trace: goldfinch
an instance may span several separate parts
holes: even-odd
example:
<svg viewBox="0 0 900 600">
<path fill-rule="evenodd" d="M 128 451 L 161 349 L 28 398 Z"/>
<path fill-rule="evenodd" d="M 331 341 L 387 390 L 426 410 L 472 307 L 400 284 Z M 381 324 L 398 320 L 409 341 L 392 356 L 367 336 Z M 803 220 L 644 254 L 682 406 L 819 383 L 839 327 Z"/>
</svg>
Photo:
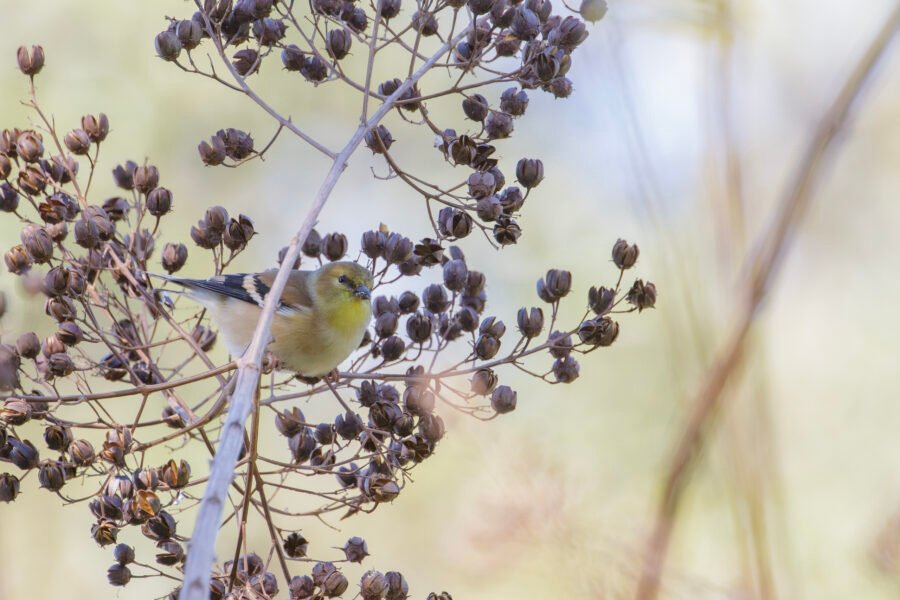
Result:
<svg viewBox="0 0 900 600">
<path fill-rule="evenodd" d="M 281 367 L 306 377 L 320 377 L 330 373 L 360 345 L 372 315 L 370 295 L 374 280 L 369 270 L 355 262 L 332 262 L 314 271 L 295 270 L 291 272 L 272 323 L 272 339 L 268 348 L 279 361 Z M 220 275 L 204 280 L 159 276 L 184 288 L 184 294 L 204 306 L 219 329 L 228 351 L 234 356 L 242 355 L 252 338 L 264 302 L 278 271 L 274 269 L 260 273 Z"/>
</svg>

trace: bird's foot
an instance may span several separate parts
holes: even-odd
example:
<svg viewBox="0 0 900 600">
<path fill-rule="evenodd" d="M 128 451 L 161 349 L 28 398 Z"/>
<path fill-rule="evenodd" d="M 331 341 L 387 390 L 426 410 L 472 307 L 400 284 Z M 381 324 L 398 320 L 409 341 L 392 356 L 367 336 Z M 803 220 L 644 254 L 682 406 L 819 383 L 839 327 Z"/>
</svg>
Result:
<svg viewBox="0 0 900 600">
<path fill-rule="evenodd" d="M 339 369 L 335 368 L 323 377 L 328 384 L 334 385 L 338 383 L 340 379 L 340 374 Z"/>
</svg>

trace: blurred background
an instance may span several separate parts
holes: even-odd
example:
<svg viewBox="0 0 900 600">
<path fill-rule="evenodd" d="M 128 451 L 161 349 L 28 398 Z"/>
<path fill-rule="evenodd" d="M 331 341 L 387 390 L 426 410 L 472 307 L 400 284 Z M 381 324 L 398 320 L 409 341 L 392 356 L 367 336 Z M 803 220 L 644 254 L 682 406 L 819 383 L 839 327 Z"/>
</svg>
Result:
<svg viewBox="0 0 900 600">
<path fill-rule="evenodd" d="M 609 12 L 577 54 L 571 73 L 576 92 L 566 101 L 536 93 L 512 140 L 498 147 L 508 174 L 519 157 L 542 157 L 548 177 L 528 199 L 521 222 L 525 236 L 498 256 L 475 234 L 461 244 L 473 264 L 488 274 L 492 312 L 512 324 L 518 306 L 538 304 L 533 283 L 551 266 L 573 270 L 576 296 L 616 277 L 608 252 L 618 236 L 641 245 L 637 275 L 658 284 L 658 309 L 623 321 L 615 346 L 584 357 L 581 379 L 569 386 L 542 386 L 511 373 L 505 380 L 519 390 L 518 411 L 488 424 L 445 412 L 449 434 L 397 501 L 374 514 L 336 523 L 338 534 L 317 523 L 303 529 L 312 542 L 363 535 L 374 557 L 364 566 L 404 572 L 416 599 L 446 588 L 456 599 L 631 598 L 660 495 L 663 473 L 686 419 L 687 410 L 735 313 L 735 287 L 744 253 L 770 225 L 774 209 L 819 119 L 896 0 L 820 1 L 610 0 Z M 728 389 L 676 522 L 660 595 L 665 598 L 896 598 L 900 592 L 900 311 L 900 167 L 900 45 L 881 62 L 827 168 L 751 337 L 744 363 Z M 190 242 L 189 227 L 211 203 L 250 215 L 260 232 L 233 270 L 267 268 L 297 227 L 327 167 L 325 160 L 285 134 L 269 157 L 234 170 L 203 168 L 195 147 L 222 126 L 251 131 L 259 147 L 275 128 L 253 102 L 156 59 L 152 37 L 166 26 L 163 16 L 190 17 L 193 4 L 176 0 L 44 0 L 38 3 L 0 0 L 0 111 L 4 127 L 35 125 L 23 105 L 27 81 L 15 70 L 15 47 L 42 43 L 48 62 L 38 79 L 40 103 L 66 131 L 85 113 L 106 112 L 114 130 L 103 148 L 95 198 L 116 193 L 109 172 L 119 161 L 150 159 L 175 194 L 176 210 L 167 222 L 161 240 Z M 0 598 L 100 597 L 149 598 L 168 593 L 168 582 L 136 579 L 126 589 L 109 588 L 104 577 L 111 555 L 88 540 L 91 518 L 83 507 L 61 507 L 56 496 L 31 490 L 26 501 L 0 506 Z M 352 241 L 381 222 L 414 238 L 429 231 L 420 199 L 398 182 L 372 179 L 386 170 L 364 150 L 355 158 L 321 217 L 319 231 L 344 231 Z M 316 90 L 297 77 L 292 85 L 273 65 L 255 81 L 260 93 L 312 134 L 338 146 L 354 129 L 359 97 L 334 86 Z M 399 157 L 423 176 L 447 176 L 436 154 L 423 158 L 421 134 L 389 118 Z M 0 331 L 6 341 L 42 313 L 23 299 L 17 279 L 3 272 L 0 282 L 12 305 Z M 431 110 L 450 127 L 461 118 L 455 102 Z M 16 224 L 0 220 L 0 240 L 14 244 Z M 743 199 L 743 212 L 729 212 L 735 189 Z M 191 260 L 188 275 L 204 274 L 204 260 Z M 393 76 L 389 65 L 380 64 L 375 78 Z M 495 103 L 505 85 L 484 94 Z"/>
</svg>

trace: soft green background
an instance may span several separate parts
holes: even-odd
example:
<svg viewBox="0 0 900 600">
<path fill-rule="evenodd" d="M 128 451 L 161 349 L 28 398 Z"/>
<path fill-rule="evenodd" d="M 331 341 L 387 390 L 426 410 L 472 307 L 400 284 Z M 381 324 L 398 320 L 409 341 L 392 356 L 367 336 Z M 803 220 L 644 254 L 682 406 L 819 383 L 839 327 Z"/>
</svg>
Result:
<svg viewBox="0 0 900 600">
<path fill-rule="evenodd" d="M 712 1 L 610 0 L 610 11 L 578 54 L 571 74 L 577 93 L 565 102 L 533 93 L 528 115 L 501 149 L 509 177 L 519 156 L 542 156 L 548 177 L 525 206 L 521 244 L 496 255 L 474 234 L 462 247 L 490 278 L 491 311 L 511 323 L 518 305 L 534 303 L 533 281 L 551 266 L 572 268 L 577 296 L 612 276 L 607 250 L 618 236 L 641 244 L 640 274 L 659 284 L 659 309 L 624 321 L 619 343 L 584 359 L 581 379 L 571 386 L 545 387 L 513 374 L 508 380 L 519 389 L 519 411 L 487 424 L 446 413 L 449 434 L 398 500 L 376 514 L 338 523 L 340 534 L 312 524 L 303 528 L 316 547 L 340 545 L 346 535 L 363 535 L 374 555 L 364 566 L 406 573 L 416 599 L 443 588 L 463 599 L 630 597 L 666 459 L 684 422 L 684 409 L 730 319 L 736 273 L 724 249 L 735 232 L 722 224 L 724 150 L 717 80 L 722 39 L 733 41 L 732 111 L 743 172 L 750 239 L 766 228 L 777 199 L 822 111 L 893 3 L 889 0 L 768 0 L 733 2 L 733 38 L 719 15 L 728 5 Z M 900 590 L 900 533 L 883 529 L 900 514 L 900 349 L 899 278 L 900 47 L 892 48 L 835 160 L 831 161 L 752 340 L 750 358 L 686 499 L 665 576 L 664 598 L 759 598 L 748 514 L 762 514 L 766 550 L 778 598 L 895 598 Z M 189 16 L 192 2 L 121 0 L 0 0 L 0 126 L 28 126 L 31 118 L 19 103 L 27 88 L 12 59 L 18 44 L 41 43 L 49 58 L 38 83 L 42 103 L 65 131 L 84 113 L 106 111 L 114 130 L 102 151 L 98 198 L 114 194 L 109 169 L 124 158 L 153 161 L 176 196 L 176 214 L 165 223 L 163 239 L 188 241 L 188 227 L 213 202 L 253 216 L 261 233 L 237 268 L 267 267 L 298 225 L 326 167 L 325 160 L 285 135 L 269 159 L 234 170 L 202 168 L 195 145 L 221 127 L 240 126 L 262 142 L 274 127 L 257 105 L 208 81 L 187 75 L 154 57 L 152 41 L 167 16 Z M 147 598 L 167 593 L 167 582 L 138 579 L 121 591 L 107 586 L 104 572 L 112 557 L 89 540 L 91 518 L 84 506 L 66 507 L 28 483 L 16 504 L 0 505 L 0 598 Z M 422 203 L 399 183 L 373 180 L 369 167 L 385 170 L 364 151 L 355 159 L 322 216 L 320 231 L 343 230 L 352 238 L 381 222 L 412 235 L 426 233 Z M 352 132 L 360 98 L 333 85 L 316 90 L 297 77 L 280 76 L 276 58 L 258 79 L 260 92 L 309 132 L 336 146 Z M 422 135 L 391 119 L 399 156 L 416 172 L 447 177 Z M 4 273 L 0 280 L 13 305 L 0 330 L 7 339 L 41 314 L 17 293 L 17 280 Z M 455 105 L 436 103 L 433 113 L 449 125 L 461 125 Z M 3 250 L 16 239 L 16 224 L 4 219 L 0 226 Z M 206 267 L 198 252 L 189 268 L 198 275 Z M 380 64 L 379 76 L 394 75 L 393 65 Z M 503 87 L 486 94 L 495 102 Z"/>
</svg>

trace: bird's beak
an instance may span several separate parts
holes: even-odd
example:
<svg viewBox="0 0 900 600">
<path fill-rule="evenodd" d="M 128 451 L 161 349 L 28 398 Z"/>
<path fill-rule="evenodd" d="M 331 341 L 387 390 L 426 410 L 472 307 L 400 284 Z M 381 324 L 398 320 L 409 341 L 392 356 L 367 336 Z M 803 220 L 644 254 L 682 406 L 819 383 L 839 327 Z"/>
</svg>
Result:
<svg viewBox="0 0 900 600">
<path fill-rule="evenodd" d="M 358 285 L 354 291 L 353 295 L 358 298 L 365 300 L 370 299 L 370 295 L 371 293 L 368 287 L 364 285 Z"/>
</svg>

